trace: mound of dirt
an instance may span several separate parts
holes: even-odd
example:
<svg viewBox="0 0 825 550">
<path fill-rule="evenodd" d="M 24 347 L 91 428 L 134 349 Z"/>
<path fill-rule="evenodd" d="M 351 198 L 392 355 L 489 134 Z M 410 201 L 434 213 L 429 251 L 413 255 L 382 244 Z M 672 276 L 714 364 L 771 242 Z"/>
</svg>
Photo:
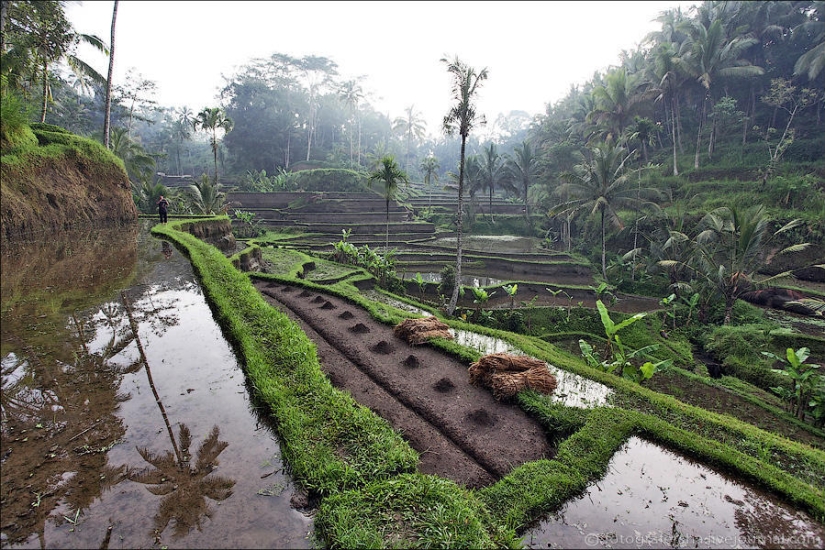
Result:
<svg viewBox="0 0 825 550">
<path fill-rule="evenodd" d="M 488 389 L 471 384 L 468 378 L 468 365 L 424 343 L 411 343 L 407 341 L 419 342 L 418 335 L 428 331 L 416 332 L 414 328 L 422 325 L 420 318 L 400 330 L 404 338 L 395 333 L 395 328 L 373 319 L 367 311 L 338 297 L 269 282 L 253 278 L 254 284 L 272 306 L 281 310 L 298 324 L 315 344 L 321 368 L 333 385 L 351 394 L 357 401 L 388 421 L 420 454 L 419 471 L 450 479 L 466 487 L 477 488 L 492 484 L 523 463 L 554 456 L 555 452 L 543 427 L 514 404 L 495 398 Z"/>
</svg>

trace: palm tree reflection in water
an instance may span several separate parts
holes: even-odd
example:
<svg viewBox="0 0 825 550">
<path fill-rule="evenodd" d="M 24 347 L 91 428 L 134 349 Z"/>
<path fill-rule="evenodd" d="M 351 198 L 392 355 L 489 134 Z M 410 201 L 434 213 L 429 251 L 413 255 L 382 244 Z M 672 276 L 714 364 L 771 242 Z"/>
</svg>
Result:
<svg viewBox="0 0 825 550">
<path fill-rule="evenodd" d="M 146 449 L 137 449 L 143 459 L 153 466 L 138 472 L 130 472 L 129 480 L 149 485 L 148 489 L 153 495 L 164 495 L 155 518 L 155 534 L 159 537 L 171 520 L 175 519 L 174 530 L 174 538 L 186 535 L 192 527 L 201 528 L 201 516 L 212 517 L 212 512 L 206 500 L 206 496 L 219 502 L 231 496 L 235 481 L 221 476 L 209 476 L 218 462 L 217 457 L 229 444 L 219 440 L 219 427 L 215 425 L 198 450 L 194 466 L 190 463 L 189 447 L 191 443 L 191 435 L 187 426 L 181 423 L 179 439 L 179 457 L 168 450 L 162 453 L 153 453 Z"/>
<path fill-rule="evenodd" d="M 142 458 L 152 466 L 140 471 L 130 471 L 128 475 L 130 480 L 148 485 L 147 489 L 154 495 L 163 495 L 155 519 L 154 535 L 157 541 L 171 520 L 175 520 L 173 536 L 177 538 L 186 535 L 192 527 L 201 528 L 201 516 L 212 517 L 212 511 L 207 502 L 207 497 L 220 502 L 231 495 L 235 481 L 225 477 L 210 475 L 219 462 L 217 458 L 229 444 L 219 440 L 219 428 L 215 424 L 208 437 L 201 443 L 192 466 L 190 448 L 192 441 L 190 430 L 184 423 L 180 424 L 179 437 L 176 441 L 164 407 L 155 387 L 150 369 L 127 297 L 123 292 L 122 297 L 139 352 L 148 377 L 150 386 L 163 418 L 171 440 L 173 452 L 167 450 L 161 453 L 150 452 L 147 448 L 137 449 Z"/>
</svg>

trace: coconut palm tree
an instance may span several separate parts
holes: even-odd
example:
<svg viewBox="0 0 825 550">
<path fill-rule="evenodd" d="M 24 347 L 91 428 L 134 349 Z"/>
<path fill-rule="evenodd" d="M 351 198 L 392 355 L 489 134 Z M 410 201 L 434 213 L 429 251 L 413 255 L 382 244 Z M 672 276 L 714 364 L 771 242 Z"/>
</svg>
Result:
<svg viewBox="0 0 825 550">
<path fill-rule="evenodd" d="M 797 60 L 794 67 L 794 76 L 807 75 L 809 81 L 814 81 L 825 68 L 825 1 L 814 1 L 811 6 L 813 8 L 808 20 L 794 28 L 793 36 L 804 36 L 808 34 L 814 37 L 813 41 L 814 45 Z"/>
<path fill-rule="evenodd" d="M 214 179 L 216 186 L 218 182 L 218 166 L 217 162 L 218 142 L 218 131 L 221 130 L 225 133 L 232 131 L 234 124 L 233 120 L 226 115 L 225 110 L 217 106 L 213 108 L 204 108 L 198 113 L 193 122 L 193 127 L 196 131 L 199 129 L 210 132 L 210 143 L 213 154 L 215 170 Z"/>
<path fill-rule="evenodd" d="M 91 66 L 74 54 L 76 45 L 82 42 L 91 46 L 101 52 L 108 53 L 105 43 L 97 36 L 75 32 L 64 11 L 63 2 L 29 2 L 15 8 L 27 10 L 25 28 L 15 28 L 14 31 L 19 32 L 23 43 L 15 45 L 21 53 L 20 57 L 23 61 L 22 73 L 28 75 L 33 81 L 39 77 L 42 96 L 40 123 L 45 122 L 49 102 L 51 98 L 50 75 L 50 66 L 63 60 L 75 74 L 90 77 L 101 85 L 107 80 Z"/>
<path fill-rule="evenodd" d="M 528 227 L 530 227 L 530 214 L 528 200 L 528 192 L 530 187 L 537 172 L 537 159 L 529 142 L 524 141 L 520 144 L 515 146 L 512 156 L 508 156 L 505 161 L 505 165 L 509 176 L 524 202 L 524 206 L 525 220 Z"/>
<path fill-rule="evenodd" d="M 153 176 L 157 162 L 147 153 L 141 145 L 137 143 L 129 137 L 128 132 L 125 128 L 114 128 L 111 132 L 111 137 L 110 148 L 114 154 L 122 160 L 129 176 L 133 179 L 140 179 L 149 175 Z"/>
<path fill-rule="evenodd" d="M 112 87 L 114 67 L 115 41 L 115 34 L 116 22 L 119 0 L 115 0 L 113 4 L 113 11 L 111 29 L 111 35 L 109 53 L 108 75 L 106 82 L 106 89 L 104 115 L 104 125 L 103 134 L 104 146 L 108 148 L 110 143 L 111 98 L 112 96 Z"/>
<path fill-rule="evenodd" d="M 407 146 L 406 160 L 407 172 L 409 172 L 412 160 L 414 157 L 414 145 L 417 140 L 421 140 L 425 135 L 426 124 L 421 117 L 421 113 L 415 110 L 413 104 L 405 110 L 406 117 L 397 117 L 393 123 L 393 130 L 404 136 Z"/>
<path fill-rule="evenodd" d="M 455 103 L 443 120 L 443 130 L 448 135 L 460 134 L 461 139 L 458 186 L 457 229 L 457 245 L 455 283 L 450 301 L 447 308 L 447 313 L 452 316 L 456 307 L 461 285 L 462 241 L 462 224 L 464 168 L 466 149 L 466 141 L 475 125 L 487 123 L 484 116 L 476 112 L 475 98 L 479 88 L 488 76 L 487 68 L 477 71 L 456 57 L 452 60 L 442 57 L 441 62 L 445 63 L 448 71 L 453 78 L 452 93 Z"/>
<path fill-rule="evenodd" d="M 372 182 L 381 181 L 384 185 L 386 205 L 386 235 L 385 250 L 388 250 L 389 216 L 389 204 L 391 199 L 395 194 L 400 183 L 408 184 L 408 178 L 406 173 L 401 170 L 392 156 L 388 155 L 382 158 L 380 167 L 369 175 L 368 184 L 371 188 Z"/>
<path fill-rule="evenodd" d="M 191 204 L 193 211 L 202 214 L 215 214 L 222 212 L 226 209 L 226 198 L 227 194 L 223 190 L 223 186 L 219 183 L 213 183 L 205 173 L 199 181 L 188 186 L 192 202 Z"/>
<path fill-rule="evenodd" d="M 419 168 L 423 174 L 423 180 L 429 192 L 428 195 L 428 209 L 431 208 L 431 195 L 433 181 L 438 182 L 438 174 L 437 172 L 440 167 L 439 161 L 436 157 L 429 155 L 423 159 L 419 167 Z"/>
<path fill-rule="evenodd" d="M 753 289 L 755 273 L 764 266 L 766 255 L 772 239 L 801 225 L 802 221 L 798 219 L 791 220 L 772 234 L 768 235 L 769 218 L 763 205 L 748 207 L 720 207 L 706 214 L 698 225 L 698 233 L 692 240 L 692 253 L 687 265 L 696 277 L 724 299 L 724 324 L 729 324 L 734 304 L 743 293 Z M 809 242 L 785 247 L 778 254 L 798 252 L 805 249 Z M 687 235 L 671 230 L 671 237 L 683 242 L 687 239 Z M 791 272 L 784 272 L 759 282 L 763 284 L 778 278 L 789 276 Z M 680 262 L 674 260 L 665 260 L 658 263 L 666 268 Z"/>
<path fill-rule="evenodd" d="M 698 169 L 702 134 L 707 113 L 707 102 L 714 103 L 714 95 L 717 81 L 721 78 L 743 78 L 764 75 L 764 69 L 750 64 L 744 57 L 744 52 L 758 41 L 751 35 L 737 36 L 731 39 L 726 36 L 722 18 L 714 18 L 707 26 L 700 18 L 683 21 L 685 30 L 689 37 L 683 44 L 680 53 L 681 64 L 703 89 L 702 109 L 698 125 L 694 167 Z M 712 155 L 715 137 L 715 126 L 711 132 L 709 152 Z"/>
<path fill-rule="evenodd" d="M 483 185 L 489 192 L 489 215 L 492 223 L 493 217 L 492 200 L 495 188 L 502 175 L 503 169 L 502 157 L 496 150 L 495 143 L 490 142 L 488 146 L 483 149 L 483 153 L 479 156 L 482 169 L 482 179 Z"/>
<path fill-rule="evenodd" d="M 353 124 L 357 124 L 358 139 L 357 148 L 358 152 L 357 157 L 357 162 L 360 167 L 360 155 L 361 123 L 359 111 L 360 102 L 364 99 L 364 91 L 360 84 L 355 80 L 348 80 L 342 84 L 339 90 L 338 95 L 350 112 L 349 136 L 350 146 L 350 164 L 353 165 L 353 150 L 354 146 L 353 139 Z M 351 120 L 354 116 L 355 120 Z"/>
<path fill-rule="evenodd" d="M 608 222 L 615 227 L 620 229 L 624 227 L 624 223 L 618 214 L 619 209 L 632 206 L 658 208 L 652 200 L 662 198 L 658 189 L 635 187 L 631 186 L 632 176 L 639 173 L 639 169 L 629 171 L 625 165 L 632 156 L 624 147 L 614 145 L 611 140 L 590 148 L 590 158 L 575 166 L 572 172 L 565 172 L 561 177 L 563 182 L 556 190 L 557 195 L 567 197 L 566 201 L 551 210 L 552 214 L 570 215 L 584 211 L 591 215 L 599 214 L 601 233 L 601 253 L 602 275 L 606 280 L 606 226 Z"/>
<path fill-rule="evenodd" d="M 594 87 L 592 94 L 595 101 L 594 109 L 588 114 L 588 118 L 598 124 L 601 128 L 601 133 L 604 140 L 611 139 L 616 142 L 622 139 L 625 130 L 639 110 L 648 104 L 648 94 L 640 91 L 643 84 L 640 73 L 629 75 L 624 67 L 612 71 L 605 76 L 605 85 Z"/>
</svg>

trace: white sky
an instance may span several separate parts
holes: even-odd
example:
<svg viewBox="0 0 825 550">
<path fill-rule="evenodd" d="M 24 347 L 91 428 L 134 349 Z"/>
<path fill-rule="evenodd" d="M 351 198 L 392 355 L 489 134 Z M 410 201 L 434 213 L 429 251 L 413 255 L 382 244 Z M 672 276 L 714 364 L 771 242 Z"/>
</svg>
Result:
<svg viewBox="0 0 825 550">
<path fill-rule="evenodd" d="M 684 12 L 699 1 L 365 1 L 172 1 L 120 0 L 116 25 L 115 56 L 115 84 L 122 84 L 128 68 L 157 83 L 157 102 L 164 107 L 188 106 L 195 111 L 218 105 L 217 92 L 224 84 L 224 78 L 254 58 L 267 58 L 276 52 L 298 58 L 308 55 L 325 56 L 337 64 L 341 80 L 360 77 L 369 103 L 392 119 L 402 116 L 410 105 L 423 115 L 429 135 L 441 134 L 441 121 L 452 105 L 450 76 L 440 58 L 458 58 L 478 70 L 486 67 L 489 75 L 479 91 L 477 107 L 491 124 L 499 114 L 521 109 L 533 115 L 545 112 L 545 106 L 564 98 L 572 85 L 584 84 L 596 72 L 618 64 L 621 51 L 635 49 L 648 32 L 661 29 L 653 19 L 667 8 L 681 6 Z M 97 35 L 109 44 L 113 1 L 70 2 L 65 9 L 77 32 Z M 97 51 L 83 49 L 79 55 L 106 76 L 109 60 Z"/>
</svg>

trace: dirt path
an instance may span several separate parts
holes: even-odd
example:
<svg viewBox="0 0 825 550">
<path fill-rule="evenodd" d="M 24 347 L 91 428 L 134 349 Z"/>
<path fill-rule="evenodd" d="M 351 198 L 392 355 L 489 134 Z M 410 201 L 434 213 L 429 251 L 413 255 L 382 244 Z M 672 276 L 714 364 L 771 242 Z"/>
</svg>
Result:
<svg viewBox="0 0 825 550">
<path fill-rule="evenodd" d="M 515 405 L 496 401 L 488 390 L 470 385 L 467 365 L 427 345 L 414 346 L 395 336 L 392 327 L 376 321 L 362 308 L 331 295 L 266 281 L 254 281 L 255 286 L 269 302 L 298 323 L 316 345 L 322 369 L 336 387 L 350 392 L 355 399 L 389 421 L 421 455 L 419 471 L 451 479 L 466 487 L 477 488 L 493 483 L 521 464 L 543 458 L 552 458 L 554 453 L 543 428 Z"/>
</svg>

